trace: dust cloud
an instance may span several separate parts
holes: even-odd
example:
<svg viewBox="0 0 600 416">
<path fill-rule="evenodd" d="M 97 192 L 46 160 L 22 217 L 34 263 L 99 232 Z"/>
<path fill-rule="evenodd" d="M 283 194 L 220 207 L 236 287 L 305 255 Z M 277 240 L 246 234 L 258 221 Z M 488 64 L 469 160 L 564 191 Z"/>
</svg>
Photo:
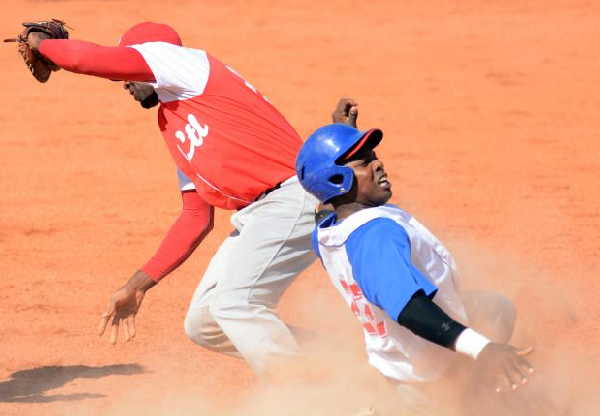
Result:
<svg viewBox="0 0 600 416">
<path fill-rule="evenodd" d="M 169 391 L 159 393 L 142 386 L 135 388 L 125 401 L 116 403 L 104 413 L 110 416 L 140 415 L 149 416 L 186 416 L 190 415 L 231 416 L 336 416 L 373 415 L 360 410 L 375 408 L 377 415 L 497 416 L 528 416 L 535 415 L 588 416 L 600 412 L 600 364 L 597 341 L 586 343 L 586 308 L 575 301 L 580 288 L 573 284 L 559 287 L 550 283 L 561 280 L 520 263 L 517 259 L 456 243 L 452 248 L 458 260 L 463 290 L 493 290 L 504 294 L 514 301 L 518 311 L 516 327 L 511 343 L 519 347 L 532 346 L 536 349 L 529 357 L 536 370 L 529 383 L 514 392 L 499 394 L 488 386 L 475 382 L 476 367 L 471 364 L 440 381 L 415 390 L 399 388 L 388 381 L 367 363 L 361 331 L 355 319 L 332 288 L 323 286 L 300 292 L 294 311 L 295 321 L 306 329 L 302 355 L 293 359 L 282 359 L 274 364 L 273 369 L 265 380 L 259 380 L 240 396 L 223 401 L 212 398 L 179 383 L 175 376 L 169 382 Z M 322 274 L 317 280 L 322 282 L 326 277 L 320 269 L 314 268 L 309 272 Z M 88 416 L 84 411 L 75 416 Z"/>
</svg>

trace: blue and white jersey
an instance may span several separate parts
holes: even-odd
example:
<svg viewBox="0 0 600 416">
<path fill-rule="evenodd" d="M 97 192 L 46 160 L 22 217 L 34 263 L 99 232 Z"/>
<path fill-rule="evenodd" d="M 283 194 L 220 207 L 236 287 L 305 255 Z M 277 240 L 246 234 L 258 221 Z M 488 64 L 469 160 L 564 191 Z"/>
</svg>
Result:
<svg viewBox="0 0 600 416">
<path fill-rule="evenodd" d="M 401 381 L 427 381 L 440 377 L 455 356 L 454 352 L 427 341 L 398 324 L 396 319 L 415 293 L 422 291 L 427 295 L 452 318 L 464 324 L 468 324 L 464 307 L 458 292 L 455 263 L 451 254 L 429 230 L 408 213 L 392 204 L 358 211 L 338 224 L 334 214 L 321 222 L 313 234 L 313 247 L 321 259 L 333 283 L 362 325 L 369 362 L 386 376 Z"/>
</svg>

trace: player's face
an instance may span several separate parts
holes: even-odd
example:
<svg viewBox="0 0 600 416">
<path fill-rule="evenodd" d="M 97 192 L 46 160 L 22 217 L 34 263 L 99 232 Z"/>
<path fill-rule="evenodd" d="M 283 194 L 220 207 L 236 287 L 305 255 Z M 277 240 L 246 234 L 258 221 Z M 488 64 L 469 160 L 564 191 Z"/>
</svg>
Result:
<svg viewBox="0 0 600 416">
<path fill-rule="evenodd" d="M 392 194 L 391 184 L 385 171 L 383 163 L 379 160 L 373 149 L 368 149 L 361 150 L 349 161 L 344 165 L 353 169 L 356 183 L 356 202 L 371 206 L 378 206 L 384 204 L 391 198 Z"/>
<path fill-rule="evenodd" d="M 128 90 L 131 96 L 137 101 L 138 101 L 143 108 L 151 108 L 155 106 L 159 103 L 158 96 L 151 85 L 146 83 L 138 82 L 124 82 L 124 89 Z"/>
</svg>

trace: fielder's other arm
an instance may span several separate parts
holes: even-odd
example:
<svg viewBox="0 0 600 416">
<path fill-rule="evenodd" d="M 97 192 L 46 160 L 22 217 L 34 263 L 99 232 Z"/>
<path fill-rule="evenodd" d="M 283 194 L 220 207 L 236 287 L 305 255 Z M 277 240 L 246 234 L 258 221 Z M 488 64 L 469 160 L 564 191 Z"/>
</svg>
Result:
<svg viewBox="0 0 600 416">
<path fill-rule="evenodd" d="M 115 292 L 111 297 L 106 312 L 102 315 L 99 325 L 99 335 L 102 337 L 110 321 L 110 342 L 114 344 L 118 341 L 119 328 L 123 329 L 125 341 L 129 341 L 136 336 L 135 318 L 147 290 L 153 287 L 162 279 L 184 262 L 213 228 L 214 208 L 205 203 L 197 193 L 193 191 L 182 192 L 183 208 L 181 214 L 164 238 L 157 252 L 140 270 L 136 271 L 126 284 Z"/>
<path fill-rule="evenodd" d="M 125 285 L 116 291 L 111 297 L 107 310 L 102 316 L 99 326 L 99 336 L 103 335 L 109 322 L 111 327 L 110 336 L 110 342 L 114 344 L 117 342 L 119 330 L 122 327 L 127 341 L 135 337 L 136 333 L 135 323 L 135 319 L 147 290 L 156 285 L 156 282 L 151 277 L 141 270 L 138 270 L 128 281 Z"/>
</svg>

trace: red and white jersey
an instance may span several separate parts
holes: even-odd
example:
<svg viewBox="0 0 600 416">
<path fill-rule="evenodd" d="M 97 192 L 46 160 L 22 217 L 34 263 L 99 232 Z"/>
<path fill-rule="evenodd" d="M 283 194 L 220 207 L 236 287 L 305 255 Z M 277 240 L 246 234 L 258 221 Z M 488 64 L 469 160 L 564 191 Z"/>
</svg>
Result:
<svg viewBox="0 0 600 416">
<path fill-rule="evenodd" d="M 149 42 L 130 46 L 141 54 L 153 73 L 156 81 L 152 83 L 161 103 L 158 113 L 158 123 L 167 145 L 178 167 L 194 184 L 197 191 L 208 204 L 225 209 L 239 209 L 254 201 L 261 193 L 295 174 L 295 159 L 303 140 L 285 119 L 257 90 L 234 71 L 202 50 L 182 47 L 163 42 Z"/>
</svg>

